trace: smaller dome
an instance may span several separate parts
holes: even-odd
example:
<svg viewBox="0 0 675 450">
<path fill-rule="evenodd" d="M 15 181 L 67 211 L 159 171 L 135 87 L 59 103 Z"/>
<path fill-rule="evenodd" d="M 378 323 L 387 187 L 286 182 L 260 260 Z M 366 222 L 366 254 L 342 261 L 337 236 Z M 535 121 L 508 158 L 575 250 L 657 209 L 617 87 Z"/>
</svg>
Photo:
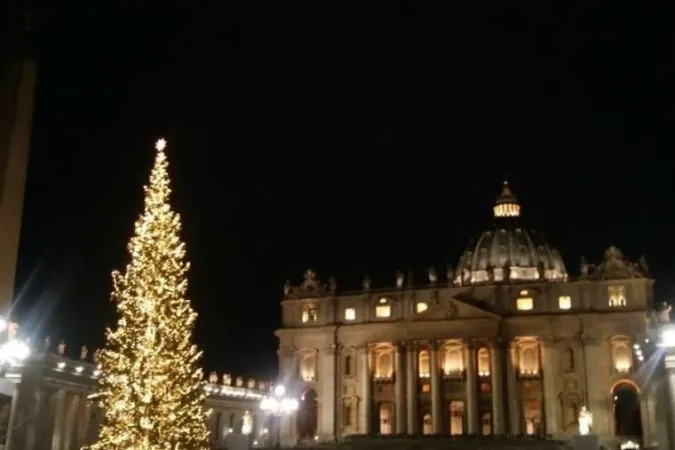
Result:
<svg viewBox="0 0 675 450">
<path fill-rule="evenodd" d="M 480 236 L 465 252 L 460 259 L 454 281 L 458 285 L 500 282 L 534 281 L 538 280 L 561 281 L 566 280 L 568 276 L 561 256 L 557 250 L 549 246 L 543 237 L 537 233 L 520 227 L 515 219 L 520 216 L 520 207 L 515 196 L 505 181 L 502 190 L 493 209 L 497 222 L 492 230 L 484 231 Z"/>
</svg>

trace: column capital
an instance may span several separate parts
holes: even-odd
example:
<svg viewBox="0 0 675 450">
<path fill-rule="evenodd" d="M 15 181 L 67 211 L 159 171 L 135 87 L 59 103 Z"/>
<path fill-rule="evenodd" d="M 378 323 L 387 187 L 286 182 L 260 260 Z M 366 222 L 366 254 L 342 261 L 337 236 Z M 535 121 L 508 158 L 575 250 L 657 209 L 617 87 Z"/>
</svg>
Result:
<svg viewBox="0 0 675 450">
<path fill-rule="evenodd" d="M 323 351 L 328 355 L 335 355 L 340 349 L 340 345 L 338 344 L 330 344 L 325 347 L 324 347 Z"/>
<path fill-rule="evenodd" d="M 365 354 L 370 354 L 372 351 L 372 345 L 369 343 L 364 343 L 356 346 L 357 351 L 361 351 L 367 353 Z"/>
<path fill-rule="evenodd" d="M 556 347 L 561 341 L 561 339 L 556 337 L 557 336 L 547 336 L 540 339 L 542 344 L 544 348 L 549 348 Z"/>
<path fill-rule="evenodd" d="M 581 341 L 584 345 L 589 346 L 599 345 L 600 340 L 598 335 L 594 333 L 580 333 L 578 336 L 579 341 Z"/>
<path fill-rule="evenodd" d="M 508 348 L 510 341 L 500 336 L 497 336 L 492 338 L 489 342 L 489 347 L 495 349 Z"/>
</svg>

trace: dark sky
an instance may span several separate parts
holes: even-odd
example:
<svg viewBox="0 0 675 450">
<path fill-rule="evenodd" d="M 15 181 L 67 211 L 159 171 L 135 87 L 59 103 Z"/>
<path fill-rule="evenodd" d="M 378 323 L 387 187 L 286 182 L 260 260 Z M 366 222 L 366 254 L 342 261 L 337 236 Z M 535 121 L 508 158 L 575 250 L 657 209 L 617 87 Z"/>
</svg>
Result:
<svg viewBox="0 0 675 450">
<path fill-rule="evenodd" d="M 413 268 L 421 278 L 429 265 L 455 264 L 471 238 L 490 225 L 491 206 L 506 174 L 523 205 L 525 222 L 541 231 L 561 250 L 571 274 L 577 274 L 580 255 L 599 261 L 605 248 L 614 243 L 635 260 L 644 251 L 656 276 L 659 296 L 671 299 L 675 241 L 673 150 L 675 142 L 673 10 L 656 2 L 513 2 L 349 1 L 274 1 L 264 2 L 222 2 L 221 9 L 196 2 L 128 2 L 66 1 L 38 9 L 37 51 L 39 80 L 19 268 L 17 310 L 34 335 L 68 339 L 73 353 L 81 344 L 100 345 L 104 325 L 114 321 L 109 272 L 126 264 L 126 244 L 139 211 L 156 137 L 168 138 L 175 207 L 182 215 L 191 269 L 189 292 L 199 316 L 195 339 L 205 350 L 205 366 L 238 374 L 273 375 L 283 281 L 299 282 L 304 268 L 313 267 L 322 278 L 335 275 L 341 287 L 357 287 L 366 269 L 377 286 L 393 285 L 395 270 Z"/>
</svg>

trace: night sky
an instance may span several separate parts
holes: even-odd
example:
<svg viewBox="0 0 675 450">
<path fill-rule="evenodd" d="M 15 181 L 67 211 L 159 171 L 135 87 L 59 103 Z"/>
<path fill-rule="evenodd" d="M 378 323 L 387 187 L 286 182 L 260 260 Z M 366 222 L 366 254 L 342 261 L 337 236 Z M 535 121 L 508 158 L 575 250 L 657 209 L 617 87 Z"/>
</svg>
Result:
<svg viewBox="0 0 675 450">
<path fill-rule="evenodd" d="M 197 2 L 123 2 L 71 1 L 38 8 L 36 43 L 39 79 L 17 286 L 16 312 L 36 342 L 49 333 L 53 342 L 66 338 L 74 355 L 80 345 L 101 346 L 105 324 L 115 323 L 114 306 L 109 300 L 111 270 L 127 263 L 126 245 L 141 207 L 156 138 L 167 137 L 176 210 L 181 212 L 191 269 L 190 296 L 199 315 L 195 340 L 205 351 L 205 368 L 245 375 L 272 376 L 276 369 L 276 338 L 284 280 L 300 283 L 304 269 L 311 267 L 324 279 L 333 274 L 341 288 L 357 288 L 366 270 L 376 286 L 394 285 L 395 270 L 413 268 L 421 281 L 432 263 L 443 273 L 446 262 L 455 265 L 471 239 L 491 224 L 491 207 L 506 176 L 523 206 L 524 223 L 547 234 L 550 243 L 559 248 L 572 275 L 578 274 L 581 255 L 598 262 L 608 245 L 616 245 L 634 260 L 644 252 L 655 276 L 658 298 L 669 301 L 675 292 L 675 237 L 673 157 L 675 124 L 673 10 L 656 2 L 552 2 L 299 1 L 221 2 L 220 9 Z"/>
</svg>

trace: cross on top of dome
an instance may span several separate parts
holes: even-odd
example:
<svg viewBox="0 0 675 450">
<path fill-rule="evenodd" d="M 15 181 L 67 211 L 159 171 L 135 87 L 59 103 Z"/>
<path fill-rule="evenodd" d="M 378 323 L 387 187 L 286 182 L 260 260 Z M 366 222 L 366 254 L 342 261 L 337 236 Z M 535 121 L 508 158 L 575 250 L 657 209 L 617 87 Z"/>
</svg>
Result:
<svg viewBox="0 0 675 450">
<path fill-rule="evenodd" d="M 504 181 L 501 193 L 497 198 L 496 203 L 493 209 L 495 218 L 520 217 L 520 206 L 517 202 L 517 198 L 513 193 L 509 186 L 508 181 Z"/>
</svg>

